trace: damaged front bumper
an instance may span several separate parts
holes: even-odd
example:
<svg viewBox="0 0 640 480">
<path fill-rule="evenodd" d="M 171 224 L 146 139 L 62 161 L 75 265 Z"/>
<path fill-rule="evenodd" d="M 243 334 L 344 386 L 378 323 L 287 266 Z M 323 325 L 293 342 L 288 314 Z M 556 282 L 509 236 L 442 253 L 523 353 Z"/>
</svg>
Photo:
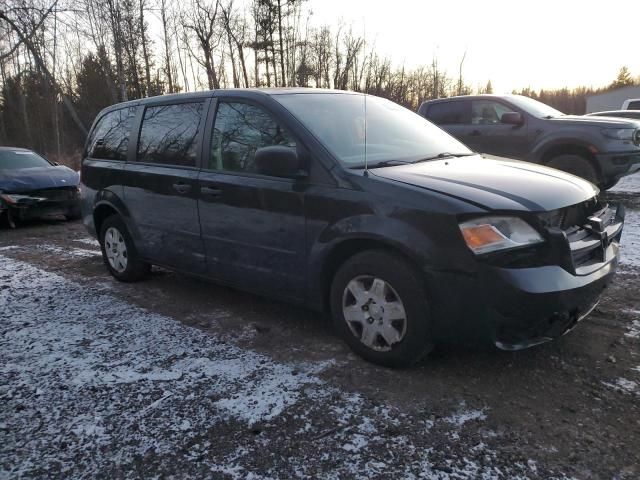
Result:
<svg viewBox="0 0 640 480">
<path fill-rule="evenodd" d="M 623 229 L 625 214 L 623 205 L 605 207 L 591 214 L 586 223 L 565 229 L 549 228 L 546 245 L 539 252 L 533 251 L 539 261 L 528 259 L 524 263 L 507 265 L 494 262 L 481 262 L 475 275 L 449 274 L 448 282 L 443 281 L 441 295 L 446 301 L 449 322 L 438 326 L 441 335 L 448 338 L 460 331 L 451 327 L 462 325 L 470 340 L 489 342 L 503 350 L 520 350 L 552 340 L 569 332 L 595 308 L 603 291 L 611 281 L 616 271 L 619 258 L 619 244 Z"/>
<path fill-rule="evenodd" d="M 14 229 L 16 220 L 21 221 L 33 218 L 39 218 L 51 215 L 63 215 L 67 217 L 75 217 L 79 215 L 80 203 L 80 197 L 78 187 L 64 187 L 66 188 L 50 189 L 32 192 L 16 193 L 7 193 L 0 191 L 0 216 L 6 216 L 10 226 Z"/>
</svg>

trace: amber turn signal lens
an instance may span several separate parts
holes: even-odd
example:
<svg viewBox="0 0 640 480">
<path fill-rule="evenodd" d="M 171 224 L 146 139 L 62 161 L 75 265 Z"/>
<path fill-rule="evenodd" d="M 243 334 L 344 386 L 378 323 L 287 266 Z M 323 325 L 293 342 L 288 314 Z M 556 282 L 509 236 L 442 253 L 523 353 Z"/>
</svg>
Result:
<svg viewBox="0 0 640 480">
<path fill-rule="evenodd" d="M 483 225 L 469 226 L 462 229 L 463 236 L 468 246 L 473 249 L 477 249 L 490 244 L 502 242 L 504 239 L 490 224 L 484 224 Z"/>
</svg>

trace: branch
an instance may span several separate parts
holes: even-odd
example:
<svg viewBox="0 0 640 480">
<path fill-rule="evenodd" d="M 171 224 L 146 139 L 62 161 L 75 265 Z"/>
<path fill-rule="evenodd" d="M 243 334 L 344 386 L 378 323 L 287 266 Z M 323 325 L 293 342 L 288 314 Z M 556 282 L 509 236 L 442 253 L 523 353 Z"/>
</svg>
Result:
<svg viewBox="0 0 640 480">
<path fill-rule="evenodd" d="M 21 44 L 31 39 L 39 29 L 45 21 L 48 16 L 58 3 L 58 0 L 54 0 L 53 4 L 47 9 L 40 20 L 37 24 L 28 35 L 24 36 L 21 32 L 19 34 L 19 39 L 17 43 L 6 53 L 0 55 L 0 61 L 1 61 L 11 56 L 18 48 Z M 0 19 L 4 20 L 17 32 L 19 32 L 18 26 L 11 20 L 9 18 L 3 10 L 0 10 Z"/>
</svg>

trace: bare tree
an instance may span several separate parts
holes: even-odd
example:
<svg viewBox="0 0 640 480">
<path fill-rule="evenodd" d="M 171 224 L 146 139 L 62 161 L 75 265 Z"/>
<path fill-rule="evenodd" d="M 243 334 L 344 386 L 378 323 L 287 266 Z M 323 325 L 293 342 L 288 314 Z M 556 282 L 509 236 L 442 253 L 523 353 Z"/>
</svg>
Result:
<svg viewBox="0 0 640 480">
<path fill-rule="evenodd" d="M 196 36 L 199 46 L 204 56 L 204 60 L 201 60 L 199 56 L 193 55 L 196 59 L 205 69 L 207 77 L 209 89 L 219 89 L 220 85 L 216 68 L 214 56 L 214 52 L 219 43 L 220 39 L 216 21 L 219 8 L 219 0 L 216 0 L 214 6 L 204 0 L 194 0 L 189 12 L 185 15 L 183 23 L 184 27 L 193 31 Z"/>
</svg>

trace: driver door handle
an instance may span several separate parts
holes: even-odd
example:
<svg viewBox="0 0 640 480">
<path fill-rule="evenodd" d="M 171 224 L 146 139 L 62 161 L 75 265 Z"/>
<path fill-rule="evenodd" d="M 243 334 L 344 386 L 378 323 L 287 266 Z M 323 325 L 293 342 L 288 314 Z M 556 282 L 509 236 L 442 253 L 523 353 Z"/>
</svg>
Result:
<svg viewBox="0 0 640 480">
<path fill-rule="evenodd" d="M 211 196 L 217 197 L 221 195 L 222 191 L 219 189 L 208 187 L 201 187 L 200 190 L 201 194 Z"/>
<path fill-rule="evenodd" d="M 470 136 L 480 136 L 482 135 L 481 131 L 476 129 L 477 130 L 473 130 L 470 132 Z"/>
<path fill-rule="evenodd" d="M 172 185 L 172 186 L 175 191 L 181 194 L 183 194 L 187 193 L 192 190 L 191 189 L 191 185 L 183 183 L 176 183 Z"/>
</svg>

